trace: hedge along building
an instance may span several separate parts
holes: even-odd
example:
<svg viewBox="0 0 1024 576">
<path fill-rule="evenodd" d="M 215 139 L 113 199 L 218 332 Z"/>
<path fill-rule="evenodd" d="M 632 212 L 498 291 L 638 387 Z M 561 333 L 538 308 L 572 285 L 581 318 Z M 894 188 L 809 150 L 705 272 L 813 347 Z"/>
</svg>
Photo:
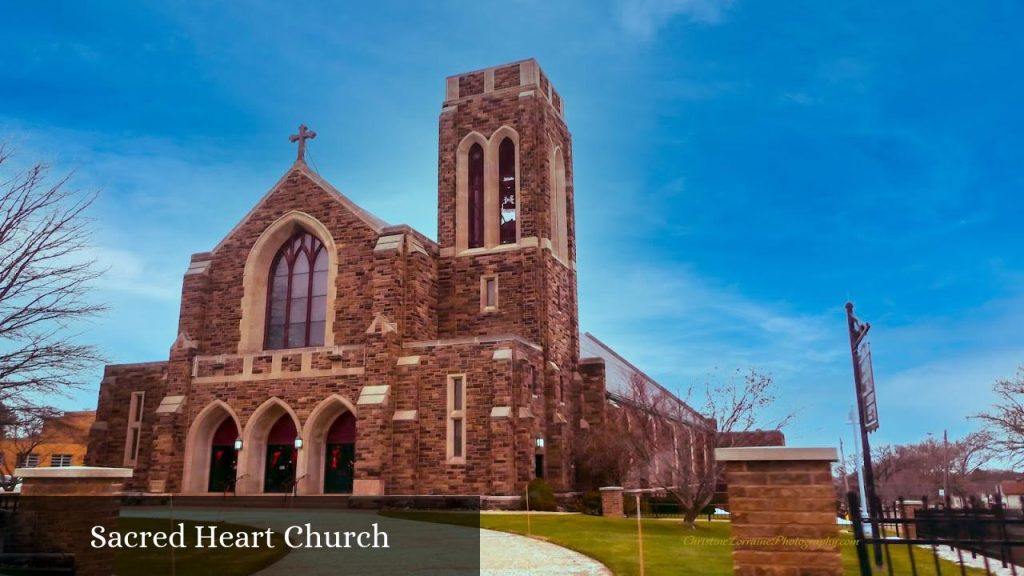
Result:
<svg viewBox="0 0 1024 576">
<path fill-rule="evenodd" d="M 303 149 L 312 134 L 300 128 L 298 160 L 214 250 L 194 255 L 184 277 L 178 334 L 166 362 L 107 366 L 100 388 L 97 421 L 90 436 L 89 464 L 135 468 L 130 488 L 152 492 L 200 493 L 234 489 L 239 493 L 470 494 L 516 495 L 534 477 L 545 477 L 557 491 L 571 489 L 573 435 L 604 418 L 606 400 L 603 362 L 580 362 L 571 137 L 564 121 L 562 100 L 534 60 L 449 77 L 440 119 L 437 243 L 407 226 L 390 226 L 357 206 L 304 164 Z"/>
</svg>

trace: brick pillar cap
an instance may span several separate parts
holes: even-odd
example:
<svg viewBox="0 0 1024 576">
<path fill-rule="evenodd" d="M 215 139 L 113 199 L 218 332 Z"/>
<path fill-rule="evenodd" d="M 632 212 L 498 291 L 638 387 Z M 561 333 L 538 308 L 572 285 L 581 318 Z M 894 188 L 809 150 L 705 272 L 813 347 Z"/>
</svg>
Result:
<svg viewBox="0 0 1024 576">
<path fill-rule="evenodd" d="M 115 468 L 80 466 L 64 467 L 16 468 L 13 475 L 22 478 L 57 478 L 61 479 L 84 478 L 132 478 L 133 470 L 129 468 Z"/>
<path fill-rule="evenodd" d="M 621 487 L 616 486 L 613 486 L 609 487 L 602 487 L 598 489 L 601 491 L 621 491 L 624 489 Z"/>
<path fill-rule="evenodd" d="M 780 447 L 739 447 L 737 448 L 719 448 L 715 450 L 715 459 L 720 462 L 739 461 L 838 461 L 836 448 L 802 448 Z"/>
</svg>

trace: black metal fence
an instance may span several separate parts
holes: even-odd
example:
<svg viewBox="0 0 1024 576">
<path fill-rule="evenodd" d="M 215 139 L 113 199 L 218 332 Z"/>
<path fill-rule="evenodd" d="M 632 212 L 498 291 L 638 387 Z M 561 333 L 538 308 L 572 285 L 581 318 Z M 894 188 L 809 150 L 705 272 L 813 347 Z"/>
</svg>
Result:
<svg viewBox="0 0 1024 576">
<path fill-rule="evenodd" d="M 981 506 L 974 500 L 969 507 L 961 509 L 930 507 L 927 497 L 912 503 L 902 499 L 887 506 L 878 506 L 881 516 L 862 518 L 859 497 L 855 491 L 847 494 L 861 576 L 883 573 L 894 576 L 894 563 L 909 566 L 911 574 L 918 575 L 922 556 L 930 560 L 927 571 L 942 575 L 942 555 L 952 561 L 960 575 L 966 576 L 969 565 L 993 575 L 998 567 L 1002 573 L 1024 576 L 1019 566 L 1024 564 L 1024 517 L 1014 511 L 1006 511 L 998 501 L 990 506 Z M 870 535 L 866 535 L 865 524 L 872 527 Z"/>
</svg>

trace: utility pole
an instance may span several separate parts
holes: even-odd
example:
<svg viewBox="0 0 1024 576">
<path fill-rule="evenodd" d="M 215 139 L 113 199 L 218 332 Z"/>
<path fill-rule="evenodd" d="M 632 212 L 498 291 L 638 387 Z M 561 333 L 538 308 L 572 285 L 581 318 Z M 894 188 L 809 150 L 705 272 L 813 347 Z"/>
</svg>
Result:
<svg viewBox="0 0 1024 576">
<path fill-rule="evenodd" d="M 949 484 L 949 469 L 950 465 L 948 439 L 948 431 L 944 429 L 943 437 L 944 453 L 944 460 L 945 464 L 944 469 L 944 498 L 945 506 L 948 511 L 951 507 L 951 498 Z"/>
<path fill-rule="evenodd" d="M 839 440 L 839 446 L 841 467 L 841 471 L 843 478 L 844 495 L 849 492 L 849 488 L 848 473 L 846 467 L 846 463 L 842 437 Z"/>
<path fill-rule="evenodd" d="M 855 462 L 860 461 L 860 451 L 858 437 L 858 422 L 855 416 L 853 407 L 851 406 L 849 414 L 848 421 L 852 428 L 854 441 L 854 458 Z M 855 465 L 854 470 L 855 477 L 860 495 L 861 502 L 866 505 L 867 500 L 865 494 L 865 487 L 863 481 L 863 475 Z"/>
</svg>

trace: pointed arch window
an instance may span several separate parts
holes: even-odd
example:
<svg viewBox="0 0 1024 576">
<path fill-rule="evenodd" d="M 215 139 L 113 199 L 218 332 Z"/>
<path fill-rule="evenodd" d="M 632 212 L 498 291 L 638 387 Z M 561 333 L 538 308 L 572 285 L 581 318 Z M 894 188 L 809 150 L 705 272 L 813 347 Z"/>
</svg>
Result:
<svg viewBox="0 0 1024 576">
<path fill-rule="evenodd" d="M 319 239 L 304 230 L 298 230 L 279 250 L 273 261 L 270 272 L 267 308 L 267 327 L 265 341 L 265 349 L 280 349 L 323 345 L 325 336 L 328 258 L 326 249 Z"/>
<path fill-rule="evenodd" d="M 484 247 L 484 154 L 483 147 L 477 142 L 470 149 L 468 155 L 468 248 Z"/>
<path fill-rule="evenodd" d="M 500 244 L 513 244 L 517 242 L 517 227 L 516 166 L 516 147 L 511 138 L 505 137 L 499 146 L 498 155 L 498 176 L 499 232 Z"/>
</svg>

